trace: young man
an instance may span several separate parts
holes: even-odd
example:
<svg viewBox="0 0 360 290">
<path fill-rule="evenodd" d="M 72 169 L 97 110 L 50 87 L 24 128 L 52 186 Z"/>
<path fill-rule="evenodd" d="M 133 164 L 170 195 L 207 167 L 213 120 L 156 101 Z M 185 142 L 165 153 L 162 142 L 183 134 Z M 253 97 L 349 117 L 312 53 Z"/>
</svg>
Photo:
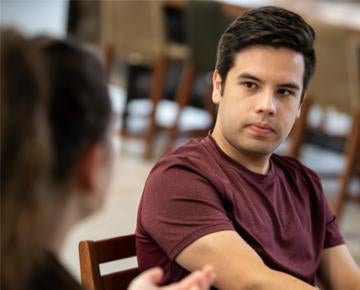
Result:
<svg viewBox="0 0 360 290">
<path fill-rule="evenodd" d="M 315 67 L 315 56 L 313 48 L 314 31 L 300 16 L 284 9 L 273 7 L 264 7 L 244 13 L 230 25 L 221 37 L 218 49 L 216 68 L 213 75 L 213 90 L 212 99 L 218 108 L 216 123 L 212 132 L 204 139 L 191 141 L 167 156 L 157 164 L 150 174 L 146 183 L 138 214 L 137 237 L 138 262 L 142 270 L 159 263 L 165 271 L 165 282 L 176 281 L 190 271 L 198 269 L 207 262 L 213 264 L 218 274 L 215 286 L 219 289 L 315 289 L 315 279 L 319 278 L 328 289 L 360 289 L 360 272 L 347 249 L 323 194 L 319 178 L 315 173 L 293 159 L 276 155 L 274 151 L 288 135 L 300 111 L 302 102 Z"/>
</svg>

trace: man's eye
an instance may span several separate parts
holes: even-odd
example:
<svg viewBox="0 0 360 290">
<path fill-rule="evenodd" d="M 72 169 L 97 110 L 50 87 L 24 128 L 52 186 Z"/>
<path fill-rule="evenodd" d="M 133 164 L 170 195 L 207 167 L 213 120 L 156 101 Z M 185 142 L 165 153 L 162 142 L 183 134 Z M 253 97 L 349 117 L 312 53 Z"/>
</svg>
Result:
<svg viewBox="0 0 360 290">
<path fill-rule="evenodd" d="M 290 96 L 294 95 L 294 92 L 290 90 L 286 89 L 279 89 L 278 92 L 280 95 L 285 96 Z"/>
<path fill-rule="evenodd" d="M 250 89 L 256 89 L 257 87 L 257 85 L 255 83 L 251 82 L 243 82 L 242 84 L 245 88 Z"/>
</svg>

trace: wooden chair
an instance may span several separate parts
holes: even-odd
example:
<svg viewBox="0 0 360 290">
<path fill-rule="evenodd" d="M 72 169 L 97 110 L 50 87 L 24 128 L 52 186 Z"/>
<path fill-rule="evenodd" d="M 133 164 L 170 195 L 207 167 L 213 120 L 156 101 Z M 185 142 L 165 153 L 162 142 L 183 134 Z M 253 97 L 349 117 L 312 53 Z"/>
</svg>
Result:
<svg viewBox="0 0 360 290">
<path fill-rule="evenodd" d="M 360 185 L 359 185 L 357 190 L 354 196 L 350 194 L 349 186 L 353 178 L 357 178 L 359 183 L 360 184 L 360 115 L 360 111 L 354 115 L 352 129 L 349 136 L 346 149 L 346 155 L 345 166 L 343 171 L 341 174 L 341 179 L 339 188 L 332 205 L 335 214 L 340 218 L 343 212 L 344 207 L 347 201 L 352 201 L 356 202 L 360 205 Z"/>
<path fill-rule="evenodd" d="M 352 127 L 346 145 L 346 155 L 347 157 L 344 169 L 341 176 L 341 183 L 333 204 L 333 210 L 340 218 L 346 202 L 353 201 L 360 204 L 360 31 L 348 31 L 349 38 L 348 61 L 349 71 L 351 84 L 350 91 L 351 95 L 353 96 L 351 105 L 354 109 Z M 356 177 L 358 182 L 358 187 L 355 191 L 355 195 L 351 195 L 349 191 L 349 183 Z"/>
<path fill-rule="evenodd" d="M 139 137 L 144 139 L 146 143 L 144 157 L 150 157 L 152 150 L 152 145 L 154 134 L 154 121 L 158 104 L 162 98 L 166 83 L 166 77 L 168 66 L 168 61 L 176 61 L 188 59 L 189 49 L 186 45 L 169 41 L 166 36 L 166 30 L 163 7 L 161 1 L 140 1 L 124 0 L 120 1 L 101 1 L 101 35 L 102 43 L 105 48 L 108 66 L 108 72 L 117 59 L 131 67 L 140 66 L 147 67 L 151 70 L 150 85 L 146 102 L 142 104 L 146 107 L 147 126 L 142 131 L 133 133 L 127 129 L 127 120 L 137 113 L 130 110 L 135 107 L 130 105 L 130 100 L 127 99 L 123 116 L 122 121 L 123 128 L 122 133 L 123 137 Z"/>
<path fill-rule="evenodd" d="M 304 141 L 307 129 L 307 121 L 309 115 L 309 111 L 313 102 L 311 96 L 307 96 L 303 101 L 303 103 L 301 109 L 301 115 L 296 121 L 291 132 L 289 140 L 289 147 L 287 152 L 285 154 L 294 158 L 299 158 L 301 149 L 302 146 Z"/>
<path fill-rule="evenodd" d="M 188 60 L 185 64 L 182 76 L 177 89 L 176 96 L 177 103 L 179 107 L 174 122 L 167 129 L 167 139 L 164 152 L 165 154 L 174 147 L 176 139 L 183 134 L 189 137 L 207 136 L 209 130 L 213 127 L 215 119 L 215 109 L 212 103 L 211 98 L 212 85 L 210 76 L 215 66 L 217 46 L 220 36 L 231 21 L 231 19 L 222 11 L 220 3 L 213 1 L 202 1 L 188 0 L 184 6 L 184 25 L 188 44 L 191 49 L 191 53 Z M 204 89 L 200 94 L 203 101 L 202 108 L 193 119 L 200 119 L 205 120 L 198 126 L 188 126 L 184 125 L 186 118 L 186 113 L 190 106 L 191 100 L 194 94 L 194 90 L 195 82 L 200 76 L 205 84 Z"/>
<path fill-rule="evenodd" d="M 100 28 L 100 12 L 99 14 L 100 0 L 88 1 L 69 0 L 68 4 L 67 32 L 70 37 L 75 39 L 80 42 L 86 44 L 97 45 L 99 44 Z"/>
<path fill-rule="evenodd" d="M 102 275 L 100 271 L 100 264 L 132 257 L 136 256 L 135 239 L 135 235 L 128 235 L 108 239 L 93 241 L 81 241 L 79 244 L 79 252 L 81 276 L 82 285 L 88 290 L 126 290 L 129 284 L 139 273 L 139 271 L 137 267 Z"/>
<path fill-rule="evenodd" d="M 335 214 L 340 218 L 345 202 L 352 199 L 349 193 L 349 187 L 353 178 L 359 178 L 360 146 L 359 144 L 360 126 L 360 33 L 351 34 L 345 28 L 314 21 L 310 21 L 317 34 L 317 39 L 315 45 L 317 56 L 317 64 L 316 73 L 310 85 L 310 98 L 304 101 L 301 116 L 295 125 L 292 133 L 288 155 L 298 158 L 304 141 L 306 132 L 310 129 L 308 122 L 309 111 L 314 103 L 324 108 L 331 107 L 335 108 L 339 111 L 351 116 L 351 129 L 347 132 L 343 132 L 342 136 L 346 141 L 346 147 L 344 152 L 345 160 L 345 166 L 342 172 L 334 172 L 334 174 L 327 174 L 323 176 L 327 178 L 336 176 L 340 176 L 339 183 L 339 188 L 332 203 Z M 341 137 L 338 131 L 336 137 Z M 328 135 L 330 133 L 324 130 Z M 318 173 L 322 176 L 322 172 Z M 360 199 L 358 196 L 356 200 Z"/>
</svg>

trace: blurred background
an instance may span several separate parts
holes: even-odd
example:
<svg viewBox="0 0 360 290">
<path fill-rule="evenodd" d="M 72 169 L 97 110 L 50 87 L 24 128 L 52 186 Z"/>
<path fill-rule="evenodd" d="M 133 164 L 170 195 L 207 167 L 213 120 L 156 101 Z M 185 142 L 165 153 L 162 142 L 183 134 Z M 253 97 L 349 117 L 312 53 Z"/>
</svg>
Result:
<svg viewBox="0 0 360 290">
<path fill-rule="evenodd" d="M 63 261 L 79 279 L 79 268 L 77 245 L 80 240 L 105 238 L 132 233 L 135 227 L 137 207 L 147 175 L 154 164 L 166 153 L 194 137 L 206 136 L 213 125 L 215 114 L 210 98 L 211 88 L 210 76 L 215 64 L 216 48 L 219 37 L 229 23 L 247 9 L 264 5 L 278 5 L 300 13 L 317 31 L 316 45 L 318 62 L 316 74 L 310 86 L 309 97 L 303 105 L 302 114 L 288 140 L 278 149 L 279 153 L 296 157 L 320 174 L 326 196 L 338 217 L 340 228 L 356 261 L 360 266 L 360 213 L 359 209 L 360 191 L 360 1 L 320 0 L 287 1 L 283 0 L 234 0 L 212 1 L 160 0 L 97 0 L 89 1 L 59 0 L 1 0 L 0 5 L 0 27 L 15 27 L 27 35 L 46 34 L 62 38 L 69 37 L 82 44 L 99 56 L 104 66 L 114 110 L 118 118 L 122 143 L 120 155 L 107 201 L 102 211 L 77 226 L 67 238 L 62 254 Z"/>
</svg>

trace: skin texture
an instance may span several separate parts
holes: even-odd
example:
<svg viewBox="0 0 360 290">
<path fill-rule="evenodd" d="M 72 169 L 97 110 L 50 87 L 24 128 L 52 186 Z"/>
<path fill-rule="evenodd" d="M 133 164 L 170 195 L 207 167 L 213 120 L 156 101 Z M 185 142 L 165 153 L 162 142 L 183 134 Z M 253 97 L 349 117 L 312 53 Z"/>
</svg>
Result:
<svg viewBox="0 0 360 290">
<path fill-rule="evenodd" d="M 300 114 L 304 64 L 303 56 L 297 52 L 284 48 L 276 48 L 257 45 L 246 48 L 235 55 L 234 64 L 223 82 L 216 70 L 213 76 L 213 89 L 212 100 L 218 107 L 218 113 L 215 127 L 212 134 L 216 142 L 227 155 L 249 169 L 260 174 L 266 174 L 269 169 L 269 159 L 272 153 L 288 135 L 296 119 Z M 234 231 L 220 231 L 203 236 L 188 246 L 177 256 L 176 261 L 188 270 L 193 271 L 209 263 L 213 265 L 218 275 L 214 285 L 220 289 L 256 289 L 277 290 L 316 289 L 316 288 L 288 274 L 273 270 L 265 265 L 258 254 Z M 359 289 L 359 271 L 344 245 L 324 250 L 322 257 L 320 270 L 322 279 L 330 289 Z M 335 265 L 342 265 L 341 269 Z"/>
<path fill-rule="evenodd" d="M 360 271 L 345 245 L 340 245 L 340 246 L 329 248 L 324 250 L 322 254 L 321 262 L 319 272 L 319 278 L 324 285 L 324 289 L 334 290 L 349 289 L 360 290 Z"/>
</svg>

